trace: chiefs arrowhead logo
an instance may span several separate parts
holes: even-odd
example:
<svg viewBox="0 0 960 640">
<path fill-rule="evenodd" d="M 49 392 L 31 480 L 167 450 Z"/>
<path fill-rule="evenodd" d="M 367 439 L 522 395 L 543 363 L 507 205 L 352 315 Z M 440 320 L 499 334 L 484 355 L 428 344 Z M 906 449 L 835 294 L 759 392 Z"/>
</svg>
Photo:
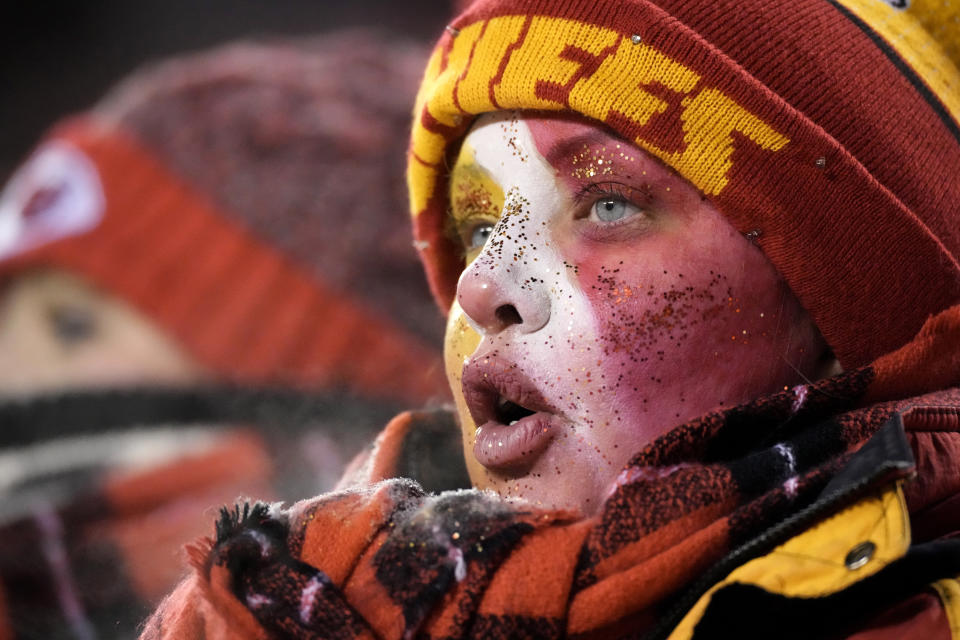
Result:
<svg viewBox="0 0 960 640">
<path fill-rule="evenodd" d="M 56 141 L 44 145 L 15 173 L 0 196 L 0 260 L 11 257 L 42 245 L 90 230 L 100 222 L 104 212 L 105 200 L 101 183 L 96 167 L 82 152 L 66 142 Z"/>
</svg>

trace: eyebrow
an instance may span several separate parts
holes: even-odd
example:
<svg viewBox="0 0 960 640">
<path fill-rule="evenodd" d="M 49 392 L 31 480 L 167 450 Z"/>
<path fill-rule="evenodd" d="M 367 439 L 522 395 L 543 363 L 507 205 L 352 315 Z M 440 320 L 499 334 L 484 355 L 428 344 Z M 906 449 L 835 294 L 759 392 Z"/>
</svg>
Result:
<svg viewBox="0 0 960 640">
<path fill-rule="evenodd" d="M 660 176 L 681 181 L 688 182 L 676 170 L 646 152 L 632 143 L 602 131 L 592 130 L 557 139 L 544 150 L 537 149 L 545 160 L 556 170 L 557 162 L 575 153 L 598 146 L 603 146 L 615 144 L 634 151 L 632 155 L 639 162 L 639 166 L 643 171 L 643 175 L 650 173 L 650 179 Z"/>
<path fill-rule="evenodd" d="M 603 145 L 615 141 L 621 144 L 628 144 L 599 131 L 589 131 L 553 141 L 545 150 L 538 149 L 542 156 L 551 166 L 556 167 L 558 161 L 583 148 Z"/>
</svg>

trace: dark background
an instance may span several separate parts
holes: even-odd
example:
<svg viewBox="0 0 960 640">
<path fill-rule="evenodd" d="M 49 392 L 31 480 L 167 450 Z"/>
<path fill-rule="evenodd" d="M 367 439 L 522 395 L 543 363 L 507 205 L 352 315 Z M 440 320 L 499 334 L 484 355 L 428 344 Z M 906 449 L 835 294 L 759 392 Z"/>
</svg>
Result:
<svg viewBox="0 0 960 640">
<path fill-rule="evenodd" d="M 0 185 L 50 125 L 60 117 L 91 107 L 110 87 L 141 64 L 178 53 L 198 50 L 231 40 L 290 35 L 309 35 L 343 27 L 372 26 L 390 29 L 429 43 L 438 37 L 450 14 L 450 0 L 406 0 L 402 2 L 379 0 L 85 0 L 57 2 L 3 0 L 0 9 Z"/>
</svg>

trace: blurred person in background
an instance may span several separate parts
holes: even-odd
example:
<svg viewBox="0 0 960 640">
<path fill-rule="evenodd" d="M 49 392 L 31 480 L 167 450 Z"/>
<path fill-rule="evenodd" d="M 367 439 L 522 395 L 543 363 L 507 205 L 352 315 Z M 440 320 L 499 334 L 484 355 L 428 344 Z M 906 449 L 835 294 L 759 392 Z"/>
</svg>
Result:
<svg viewBox="0 0 960 640">
<path fill-rule="evenodd" d="M 432 289 L 448 312 L 446 364 L 473 490 L 433 492 L 398 454 L 423 419 L 405 414 L 390 423 L 346 490 L 287 506 L 245 503 L 227 511 L 191 549 L 193 572 L 147 622 L 142 638 L 434 638 L 698 638 L 951 638 L 960 634 L 960 180 L 960 74 L 954 61 L 960 18 L 950 3 L 867 0 L 594 0 L 590 2 L 475 0 L 443 32 L 428 63 L 415 109 L 408 173 L 414 230 Z"/>
<path fill-rule="evenodd" d="M 180 546 L 203 532 L 200 512 L 244 495 L 291 499 L 329 489 L 347 461 L 398 406 L 425 403 L 445 394 L 438 345 L 442 330 L 409 239 L 391 223 L 406 205 L 403 173 L 409 110 L 427 48 L 382 32 L 348 31 L 312 40 L 232 45 L 160 64 L 129 77 L 86 114 L 59 122 L 9 180 L 0 202 L 0 638 L 130 637 L 135 624 L 180 577 Z"/>
</svg>

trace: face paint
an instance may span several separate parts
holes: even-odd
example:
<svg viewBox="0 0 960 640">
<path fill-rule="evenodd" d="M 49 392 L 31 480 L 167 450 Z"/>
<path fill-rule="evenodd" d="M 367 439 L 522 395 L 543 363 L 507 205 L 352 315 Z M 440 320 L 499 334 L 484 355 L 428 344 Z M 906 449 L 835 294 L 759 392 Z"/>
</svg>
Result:
<svg viewBox="0 0 960 640">
<path fill-rule="evenodd" d="M 493 226 L 499 218 L 504 204 L 504 195 L 502 189 L 486 170 L 476 164 L 472 148 L 469 144 L 464 144 L 461 148 L 457 161 L 451 174 L 450 187 L 450 216 L 467 261 L 472 260 L 482 247 Z"/>
<path fill-rule="evenodd" d="M 503 206 L 480 251 L 474 247 L 460 282 L 447 333 L 447 369 L 461 418 L 467 464 L 475 485 L 545 505 L 595 512 L 630 456 L 678 424 L 719 406 L 739 403 L 798 381 L 798 371 L 810 373 L 825 348 L 812 322 L 761 252 L 734 229 L 695 188 L 650 157 L 589 123 L 562 118 L 501 113 L 481 117 L 467 136 L 453 174 L 451 195 L 459 238 L 468 234 L 457 211 L 458 175 L 485 175 L 488 193 L 503 194 Z"/>
</svg>

